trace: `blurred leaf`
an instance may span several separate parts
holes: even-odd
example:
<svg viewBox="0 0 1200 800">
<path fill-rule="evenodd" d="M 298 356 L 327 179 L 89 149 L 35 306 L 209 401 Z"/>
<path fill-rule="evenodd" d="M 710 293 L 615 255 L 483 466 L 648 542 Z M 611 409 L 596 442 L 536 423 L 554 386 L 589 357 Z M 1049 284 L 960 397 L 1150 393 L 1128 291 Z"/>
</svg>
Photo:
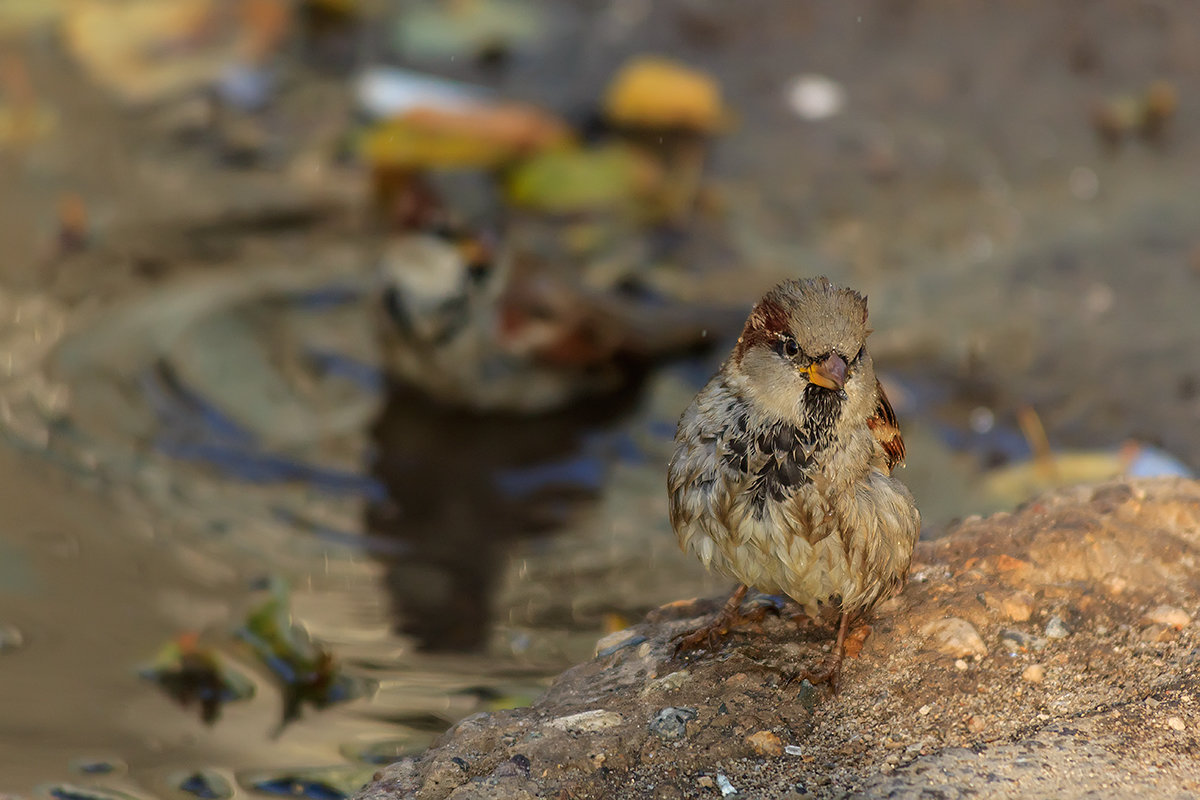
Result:
<svg viewBox="0 0 1200 800">
<path fill-rule="evenodd" d="M 62 14 L 66 4 L 64 0 L 3 0 L 0 4 L 0 36 L 17 35 L 23 34 L 33 28 L 55 22 Z"/>
<path fill-rule="evenodd" d="M 210 724 L 216 721 L 224 704 L 254 697 L 255 685 L 244 675 L 228 666 L 213 648 L 200 646 L 197 634 L 183 634 L 164 646 L 151 664 L 138 671 L 142 678 L 156 682 L 168 695 L 185 708 L 195 702 L 199 704 L 203 721 Z"/>
<path fill-rule="evenodd" d="M 93 79 L 128 102 L 148 102 L 211 83 L 234 56 L 235 37 L 221 36 L 216 0 L 73 0 L 63 19 L 63 34 L 67 49 L 82 65 Z"/>
<path fill-rule="evenodd" d="M 1127 465 L 1118 452 L 1110 451 L 1058 452 L 1048 459 L 1037 459 L 1008 465 L 990 471 L 983 476 L 982 487 L 986 495 L 1007 507 L 1015 506 L 1051 488 L 1108 480 L 1121 475 Z"/>
<path fill-rule="evenodd" d="M 438 168 L 487 168 L 500 166 L 526 154 L 563 145 L 571 140 L 569 129 L 558 119 L 533 107 L 518 105 L 481 105 L 476 107 L 459 109 L 417 109 L 370 128 L 361 138 L 359 150 L 365 160 L 377 167 Z"/>
<path fill-rule="evenodd" d="M 717 133 L 728 125 L 728 115 L 723 106 L 719 87 L 714 80 L 703 73 L 673 61 L 658 57 L 640 57 L 625 65 L 610 84 L 605 97 L 604 110 L 610 121 L 623 126 L 660 129 L 675 129 L 706 133 Z"/>
<path fill-rule="evenodd" d="M 293 622 L 290 609 L 290 592 L 285 582 L 273 578 L 268 584 L 268 598 L 248 615 L 243 625 L 235 631 L 235 636 L 247 644 L 256 656 L 280 682 L 284 697 L 282 723 L 286 724 L 297 718 L 304 703 L 320 708 L 359 697 L 371 690 L 371 682 L 342 673 L 332 654 L 324 645 L 313 641 L 303 627 Z"/>
<path fill-rule="evenodd" d="M 450 0 L 446 2 L 407 3 L 402 9 L 395 31 L 395 44 L 405 56 L 414 59 L 438 59 L 458 56 L 473 57 L 494 49 L 513 49 L 542 37 L 547 29 L 544 13 L 538 6 L 522 0 Z"/>
<path fill-rule="evenodd" d="M 658 178 L 655 166 L 630 149 L 616 144 L 595 149 L 548 151 L 524 162 L 512 172 L 507 185 L 508 198 L 516 205 L 557 214 L 571 214 L 607 209 L 630 203 L 653 190 Z"/>
</svg>

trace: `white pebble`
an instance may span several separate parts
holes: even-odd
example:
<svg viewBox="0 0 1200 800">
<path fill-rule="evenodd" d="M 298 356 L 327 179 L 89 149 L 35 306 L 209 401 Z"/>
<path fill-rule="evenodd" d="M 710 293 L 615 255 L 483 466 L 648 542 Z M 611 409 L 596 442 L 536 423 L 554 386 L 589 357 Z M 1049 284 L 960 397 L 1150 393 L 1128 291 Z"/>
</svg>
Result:
<svg viewBox="0 0 1200 800">
<path fill-rule="evenodd" d="M 1186 725 L 1182 719 L 1178 717 L 1172 716 L 1167 719 L 1167 724 L 1172 730 L 1179 731 L 1185 731 Z"/>
<path fill-rule="evenodd" d="M 968 669 L 968 665 L 966 661 L 962 659 L 957 659 L 954 665 L 957 670 L 961 671 L 965 671 Z"/>
<path fill-rule="evenodd" d="M 716 783 L 721 792 L 722 796 L 728 796 L 738 793 L 728 778 L 722 773 L 718 773 L 716 777 Z"/>
<path fill-rule="evenodd" d="M 959 658 L 970 656 L 986 656 L 988 652 L 982 639 L 973 625 L 964 619 L 952 617 L 930 622 L 922 628 L 922 634 L 928 638 L 931 646 L 941 653 Z"/>
<path fill-rule="evenodd" d="M 562 730 L 586 733 L 593 732 L 620 725 L 624 721 L 620 714 L 602 709 L 595 709 L 557 718 L 547 723 L 546 726 Z"/>
<path fill-rule="evenodd" d="M 918 715 L 924 716 L 928 715 L 931 711 L 931 705 L 925 704 L 918 709 Z"/>
<path fill-rule="evenodd" d="M 794 756 L 798 756 L 803 754 L 803 750 L 800 746 L 794 745 L 788 745 L 784 747 L 784 751 L 787 755 Z"/>
<path fill-rule="evenodd" d="M 1060 616 L 1054 615 L 1048 621 L 1045 627 L 1045 634 L 1047 638 L 1054 639 L 1063 639 L 1070 635 L 1070 631 L 1066 624 Z"/>
<path fill-rule="evenodd" d="M 845 104 L 845 92 L 841 85 L 826 76 L 814 74 L 804 74 L 794 78 L 787 90 L 787 101 L 791 110 L 801 118 L 812 121 L 825 119 L 834 116 L 842 110 Z"/>
</svg>

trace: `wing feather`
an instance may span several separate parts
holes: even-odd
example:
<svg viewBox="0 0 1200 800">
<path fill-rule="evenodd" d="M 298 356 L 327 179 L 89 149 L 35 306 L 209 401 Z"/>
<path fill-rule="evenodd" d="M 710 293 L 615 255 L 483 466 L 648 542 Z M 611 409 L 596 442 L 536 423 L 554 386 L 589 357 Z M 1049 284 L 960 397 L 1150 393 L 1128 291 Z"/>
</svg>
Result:
<svg viewBox="0 0 1200 800">
<path fill-rule="evenodd" d="M 889 473 L 898 465 L 903 465 L 906 453 L 905 447 L 894 411 L 881 384 L 877 381 L 877 405 L 874 413 L 867 421 L 868 426 L 882 449 Z"/>
</svg>

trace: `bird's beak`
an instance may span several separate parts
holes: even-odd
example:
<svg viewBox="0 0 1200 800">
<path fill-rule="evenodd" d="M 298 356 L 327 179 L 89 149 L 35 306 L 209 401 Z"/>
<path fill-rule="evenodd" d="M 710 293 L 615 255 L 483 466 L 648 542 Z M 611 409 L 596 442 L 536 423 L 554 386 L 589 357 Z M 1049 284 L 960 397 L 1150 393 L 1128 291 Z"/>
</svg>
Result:
<svg viewBox="0 0 1200 800">
<path fill-rule="evenodd" d="M 822 361 L 812 364 L 808 369 L 808 373 L 810 382 L 827 389 L 837 391 L 842 390 L 846 377 L 847 364 L 842 357 L 834 352 Z"/>
</svg>

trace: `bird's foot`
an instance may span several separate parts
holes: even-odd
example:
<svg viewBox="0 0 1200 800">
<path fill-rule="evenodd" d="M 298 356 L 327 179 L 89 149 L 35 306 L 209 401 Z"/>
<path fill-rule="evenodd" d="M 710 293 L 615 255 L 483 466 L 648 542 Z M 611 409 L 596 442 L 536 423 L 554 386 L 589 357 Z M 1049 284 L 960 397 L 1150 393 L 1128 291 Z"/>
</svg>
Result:
<svg viewBox="0 0 1200 800">
<path fill-rule="evenodd" d="M 850 615 L 842 614 L 836 641 L 832 651 L 818 667 L 811 669 L 807 668 L 789 676 L 784 685 L 789 685 L 796 681 L 807 680 L 813 685 L 828 684 L 835 696 L 838 694 L 843 664 L 846 657 L 857 658 L 866 640 L 872 631 L 871 626 L 864 623 L 849 629 Z"/>
<path fill-rule="evenodd" d="M 722 609 L 708 622 L 697 629 L 676 636 L 675 657 L 703 647 L 715 653 L 721 640 L 737 627 L 749 624 L 758 625 L 770 610 L 767 606 L 758 606 L 747 611 L 742 611 L 741 604 L 748 587 L 740 586 L 733 594 Z"/>
</svg>

